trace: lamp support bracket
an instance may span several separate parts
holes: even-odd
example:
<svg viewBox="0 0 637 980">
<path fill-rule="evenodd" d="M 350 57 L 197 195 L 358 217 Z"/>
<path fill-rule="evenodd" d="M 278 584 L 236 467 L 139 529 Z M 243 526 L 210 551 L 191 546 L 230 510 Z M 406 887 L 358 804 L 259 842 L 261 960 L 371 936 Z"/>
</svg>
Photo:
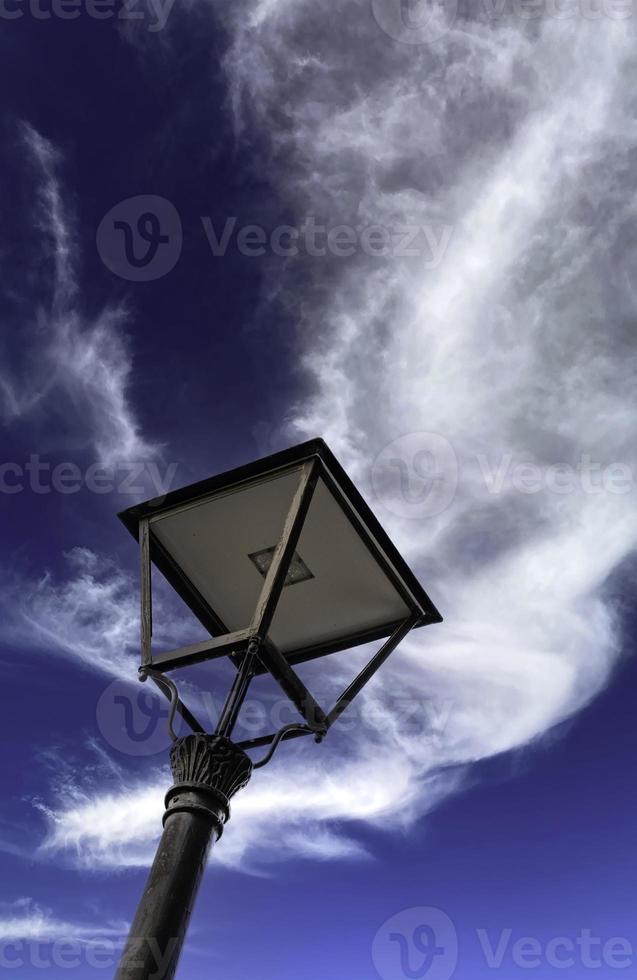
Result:
<svg viewBox="0 0 637 980">
<path fill-rule="evenodd" d="M 174 718 L 178 712 L 194 733 L 205 734 L 205 730 L 195 717 L 181 700 L 175 683 L 165 675 L 149 667 L 143 666 L 139 669 L 139 678 L 143 683 L 150 677 L 158 688 L 170 701 L 170 707 L 168 719 L 168 730 L 172 741 L 176 742 L 178 737 L 174 730 Z"/>
</svg>

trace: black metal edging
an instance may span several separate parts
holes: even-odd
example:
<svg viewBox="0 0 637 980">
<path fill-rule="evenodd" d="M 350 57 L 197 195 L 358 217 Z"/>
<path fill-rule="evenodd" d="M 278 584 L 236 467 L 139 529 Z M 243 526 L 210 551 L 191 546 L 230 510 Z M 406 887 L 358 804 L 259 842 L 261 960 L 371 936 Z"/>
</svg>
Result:
<svg viewBox="0 0 637 980">
<path fill-rule="evenodd" d="M 263 747 L 272 743 L 277 737 L 279 733 L 275 732 L 270 734 L 249 739 L 235 743 L 240 748 L 245 751 L 254 748 Z M 305 736 L 309 734 L 315 734 L 310 729 L 304 730 L 299 727 L 298 729 L 289 731 L 284 734 L 282 740 L 289 740 Z"/>
<path fill-rule="evenodd" d="M 363 668 L 338 699 L 336 703 L 327 716 L 328 727 L 335 723 L 343 712 L 347 709 L 352 701 L 372 678 L 400 643 L 418 623 L 418 613 L 414 612 L 396 628 L 392 634 L 367 664 Z"/>
<path fill-rule="evenodd" d="M 304 648 L 299 651 L 287 651 L 283 654 L 291 667 L 364 644 L 373 642 L 390 636 L 398 626 L 402 624 L 404 617 L 386 624 L 351 634 L 344 640 L 332 641 L 326 641 Z M 257 675 L 264 673 L 265 669 L 261 667 L 256 670 Z"/>
<path fill-rule="evenodd" d="M 165 671 L 181 667 L 189 666 L 231 654 L 240 654 L 248 644 L 251 636 L 251 629 L 247 628 L 239 631 L 224 634 L 193 644 L 156 654 L 152 661 L 152 666 L 158 670 Z"/>
<path fill-rule="evenodd" d="M 442 618 L 422 587 L 400 555 L 397 555 L 404 567 L 401 576 L 377 538 L 384 536 L 389 550 L 396 552 L 395 547 L 359 493 L 349 479 L 337 460 L 333 456 L 333 462 L 341 470 L 337 479 L 321 457 L 321 469 L 326 487 L 339 506 L 343 509 L 343 501 L 348 506 L 346 511 L 355 530 L 406 605 L 409 610 L 415 605 L 420 609 L 422 616 L 418 626 L 437 621 L 435 616 Z M 356 507 L 352 501 L 350 496 L 355 493 L 359 499 Z M 372 534 L 368 528 L 372 523 L 376 524 L 376 534 Z M 368 510 L 364 521 L 360 512 L 364 507 Z M 346 480 L 350 483 L 350 494 L 346 493 L 348 489 L 344 484 Z"/>
</svg>

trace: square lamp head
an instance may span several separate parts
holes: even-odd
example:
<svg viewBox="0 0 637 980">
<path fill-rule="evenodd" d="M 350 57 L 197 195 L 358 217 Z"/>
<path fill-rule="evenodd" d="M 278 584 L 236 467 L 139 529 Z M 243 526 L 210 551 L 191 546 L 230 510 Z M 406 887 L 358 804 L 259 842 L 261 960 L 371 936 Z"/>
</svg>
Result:
<svg viewBox="0 0 637 980">
<path fill-rule="evenodd" d="M 412 627 L 442 621 L 439 613 L 324 441 L 319 438 L 133 507 L 119 516 L 140 543 L 142 582 L 142 668 L 163 672 L 229 654 L 238 668 L 255 641 L 259 650 L 257 673 L 269 670 L 308 720 L 307 701 L 316 706 L 293 669 L 294 665 L 374 640 L 389 638 L 381 651 L 382 661 Z M 210 634 L 211 639 L 165 653 L 152 655 L 151 562 L 159 569 Z M 322 730 L 332 713 L 318 712 Z"/>
</svg>

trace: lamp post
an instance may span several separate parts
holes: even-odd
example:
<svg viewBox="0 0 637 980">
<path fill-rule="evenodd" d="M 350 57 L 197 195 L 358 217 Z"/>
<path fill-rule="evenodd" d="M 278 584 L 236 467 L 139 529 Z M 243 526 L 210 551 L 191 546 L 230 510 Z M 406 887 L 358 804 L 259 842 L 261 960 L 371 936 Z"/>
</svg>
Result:
<svg viewBox="0 0 637 980">
<path fill-rule="evenodd" d="M 170 700 L 171 765 L 174 783 L 167 793 L 163 835 L 122 957 L 115 980 L 170 980 L 174 975 L 211 842 L 218 839 L 229 816 L 229 801 L 249 781 L 253 770 L 265 765 L 283 740 L 311 734 L 318 743 L 410 630 L 442 618 L 324 441 L 317 439 L 128 509 L 119 516 L 139 542 L 141 562 L 141 680 L 151 679 Z M 214 732 L 208 735 L 180 697 L 170 671 L 228 655 L 237 671 Z M 152 653 L 152 565 L 160 571 L 210 633 L 210 639 L 164 653 Z M 377 639 L 385 642 L 328 711 L 324 711 L 293 668 L 298 664 Z M 299 721 L 275 732 L 244 741 L 232 742 L 233 731 L 253 677 L 269 672 L 298 711 Z M 178 711 L 193 733 L 178 739 L 172 725 Z M 247 753 L 257 747 L 268 747 L 265 756 L 255 763 Z"/>
</svg>

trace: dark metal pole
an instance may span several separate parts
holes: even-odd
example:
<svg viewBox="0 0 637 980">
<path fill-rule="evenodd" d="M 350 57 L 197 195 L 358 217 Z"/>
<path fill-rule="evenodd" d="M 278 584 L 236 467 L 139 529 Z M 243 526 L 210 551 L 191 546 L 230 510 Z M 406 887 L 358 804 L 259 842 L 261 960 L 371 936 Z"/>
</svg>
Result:
<svg viewBox="0 0 637 980">
<path fill-rule="evenodd" d="M 252 769 L 251 759 L 227 738 L 213 735 L 193 734 L 176 740 L 171 751 L 171 766 L 175 783 L 167 793 L 163 835 L 114 980 L 170 980 L 174 977 L 186 932 L 212 840 L 218 839 L 229 816 L 229 802 L 232 796 L 249 781 Z"/>
<path fill-rule="evenodd" d="M 229 694 L 221 712 L 215 732 L 215 735 L 229 738 L 233 731 L 256 669 L 259 646 L 259 641 L 255 637 L 249 641 L 247 650 L 239 667 Z"/>
</svg>

